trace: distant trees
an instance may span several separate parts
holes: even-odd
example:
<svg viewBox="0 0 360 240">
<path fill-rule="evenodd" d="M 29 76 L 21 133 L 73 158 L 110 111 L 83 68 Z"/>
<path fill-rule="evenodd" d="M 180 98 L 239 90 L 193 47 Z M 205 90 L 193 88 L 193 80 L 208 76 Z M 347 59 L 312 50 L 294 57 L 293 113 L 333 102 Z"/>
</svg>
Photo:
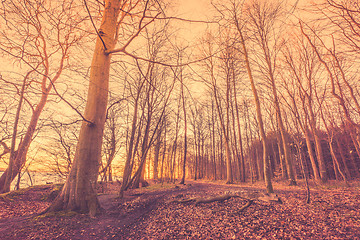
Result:
<svg viewBox="0 0 360 240">
<path fill-rule="evenodd" d="M 40 148 L 44 153 L 47 158 L 41 162 L 48 170 L 56 174 L 65 179 L 68 175 L 70 171 L 73 162 L 75 151 L 76 142 L 78 141 L 78 130 L 79 124 L 75 123 L 68 124 L 64 125 L 53 121 L 53 122 L 49 124 L 48 129 L 43 129 L 49 133 L 47 139 L 46 138 L 47 143 L 43 143 Z"/>
<path fill-rule="evenodd" d="M 108 182 L 106 181 L 113 182 L 113 161 L 118 153 L 123 147 L 124 143 L 122 142 L 124 138 L 124 128 L 123 123 L 120 119 L 123 115 L 124 106 L 123 101 L 126 99 L 120 99 L 116 100 L 112 100 L 107 108 L 105 126 L 103 140 L 103 155 L 101 159 L 101 165 L 99 173 L 102 181 Z"/>
<path fill-rule="evenodd" d="M 210 41 L 206 41 L 205 45 L 210 46 L 209 42 L 214 43 L 218 37 L 223 35 L 231 39 L 232 55 L 231 59 L 240 59 L 241 64 L 229 68 L 247 70 L 255 99 L 257 114 L 256 131 L 251 138 L 247 135 L 247 140 L 253 142 L 252 146 L 247 143 L 247 148 L 257 149 L 255 147 L 258 132 L 263 143 L 260 151 L 255 151 L 253 157 L 247 155 L 250 171 L 254 177 L 254 169 L 258 169 L 256 174 L 265 175 L 265 179 L 270 179 L 280 165 L 283 176 L 289 175 L 290 184 L 296 184 L 296 176 L 300 175 L 301 162 L 293 162 L 293 159 L 300 159 L 293 146 L 291 135 L 296 133 L 291 121 L 296 121 L 295 126 L 299 126 L 303 134 L 306 145 L 301 151 L 307 151 L 305 155 L 312 167 L 312 173 L 316 180 L 326 182 L 329 177 L 328 161 L 325 156 L 329 150 L 325 144 L 324 132 L 320 129 L 328 124 L 321 119 L 333 118 L 333 113 L 328 112 L 326 117 L 321 114 L 328 101 L 334 101 L 325 89 L 328 83 L 332 85 L 331 95 L 339 101 L 345 120 L 356 127 L 358 125 L 354 120 L 357 103 L 357 96 L 354 86 L 351 81 L 354 77 L 349 70 L 354 65 L 344 60 L 345 54 L 334 50 L 341 48 L 335 44 L 337 40 L 346 41 L 338 33 L 345 34 L 335 28 L 344 29 L 345 22 L 356 23 L 356 17 L 352 14 L 356 11 L 352 8 L 350 13 L 339 13 L 350 9 L 349 4 L 330 1 L 322 5 L 316 5 L 317 11 L 329 18 L 331 24 L 323 28 L 326 33 L 331 33 L 332 48 L 326 46 L 325 42 L 315 30 L 299 33 L 303 28 L 312 29 L 307 25 L 293 27 L 294 35 L 282 19 L 294 20 L 281 3 L 275 1 L 263 3 L 257 1 L 241 2 L 230 1 L 215 4 L 216 8 L 221 15 L 223 20 L 218 36 Z M 215 95 L 220 96 L 221 91 L 219 86 L 226 83 L 227 72 L 214 68 L 221 57 L 215 57 L 218 53 L 225 52 L 228 45 L 226 40 L 222 39 L 222 47 L 212 51 L 206 61 L 210 62 L 206 67 L 212 71 L 212 79 L 223 79 L 219 81 L 213 81 L 213 91 Z M 279 149 L 276 153 L 269 131 L 264 130 L 266 125 L 271 126 L 274 130 L 278 129 L 280 137 L 274 145 Z M 336 155 L 338 159 L 346 159 L 343 147 L 337 144 L 338 153 L 332 155 L 335 160 L 332 164 L 336 165 Z M 234 97 L 225 108 L 232 110 L 232 120 L 236 119 L 235 114 L 239 107 L 231 108 L 238 101 Z M 257 161 L 248 160 L 258 158 L 260 152 L 264 157 L 264 167 L 259 168 Z M 249 120 L 246 116 L 241 119 L 245 122 L 246 129 L 244 133 L 249 134 Z M 344 168 L 346 173 L 346 161 L 342 161 L 335 173 Z M 214 97 L 214 103 L 218 98 L 225 102 L 227 98 L 226 91 L 222 97 Z M 227 122 L 220 119 L 226 119 L 227 113 L 223 112 L 219 118 L 219 122 Z M 357 142 L 349 142 L 353 149 L 359 149 Z M 328 72 L 331 81 L 327 82 L 325 72 Z M 347 161 L 357 162 L 352 155 Z M 346 31 L 346 38 L 349 42 L 350 32 Z M 261 104 L 265 108 L 264 112 L 259 111 Z M 244 74 L 235 77 L 244 80 Z M 267 180 L 269 192 L 271 191 L 270 182 Z M 234 55 L 236 51 L 243 59 Z M 269 136 L 271 140 L 264 142 Z M 235 151 L 231 157 L 237 156 Z M 334 18 L 328 17 L 334 15 L 338 16 Z M 211 63 L 209 59 L 216 59 Z M 273 111 L 276 115 L 272 116 Z M 206 83 L 211 86 L 210 82 Z"/>
<path fill-rule="evenodd" d="M 317 60 L 314 52 L 307 43 L 302 35 L 295 32 L 293 39 L 289 40 L 288 45 L 283 50 L 283 56 L 285 67 L 289 70 L 288 77 L 286 74 L 286 79 L 283 79 L 285 88 L 288 94 L 289 101 L 288 99 L 289 108 L 296 122 L 295 126 L 299 126 L 306 142 L 307 153 L 311 163 L 313 175 L 316 181 L 320 181 L 319 163 L 325 161 L 323 160 L 322 151 L 318 128 L 319 122 L 315 113 L 316 113 L 320 106 L 316 104 L 315 92 L 318 88 L 319 82 L 318 78 L 321 77 L 321 68 L 320 64 Z M 317 147 L 316 156 L 314 153 L 311 138 L 315 139 L 315 144 Z M 289 77 L 294 80 L 289 84 Z"/>
<path fill-rule="evenodd" d="M 151 165 L 148 159 L 151 155 L 151 150 L 155 144 L 155 156 L 153 170 L 153 175 L 158 178 L 159 157 L 162 137 L 164 130 L 164 119 L 167 113 L 171 95 L 175 85 L 176 77 L 169 67 L 157 63 L 165 60 L 169 57 L 163 54 L 164 48 L 168 39 L 166 37 L 166 24 L 161 31 L 155 27 L 151 31 L 145 31 L 146 44 L 144 49 L 145 56 L 150 60 L 141 65 L 135 60 L 136 68 L 134 69 L 135 77 L 130 75 L 128 79 L 132 79 L 128 86 L 131 98 L 130 104 L 131 114 L 130 124 L 128 132 L 126 155 L 122 186 L 121 185 L 120 196 L 127 188 L 137 188 L 141 185 L 144 186 L 148 183 L 144 180 L 146 167 Z"/>
<path fill-rule="evenodd" d="M 209 59 L 204 61 L 204 67 L 208 79 L 205 79 L 211 90 L 215 104 L 214 104 L 222 133 L 226 157 L 226 181 L 228 184 L 233 183 L 233 174 L 231 165 L 232 161 L 230 130 L 230 100 L 230 94 L 232 94 L 232 85 L 231 81 L 232 79 L 230 66 L 231 56 L 227 56 L 231 50 L 230 39 L 223 38 L 219 36 L 225 43 L 225 50 L 220 51 L 220 56 L 216 54 L 218 47 L 216 44 L 215 36 L 208 34 L 206 41 L 203 44 L 203 55 Z M 223 89 L 219 86 L 222 86 L 226 89 Z M 220 79 L 222 80 L 220 84 Z"/>
</svg>

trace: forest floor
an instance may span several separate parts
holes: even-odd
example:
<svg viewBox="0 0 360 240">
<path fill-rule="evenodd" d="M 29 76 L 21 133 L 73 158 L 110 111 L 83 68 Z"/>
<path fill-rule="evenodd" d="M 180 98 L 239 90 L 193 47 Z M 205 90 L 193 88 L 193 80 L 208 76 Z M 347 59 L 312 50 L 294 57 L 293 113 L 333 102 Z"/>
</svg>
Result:
<svg viewBox="0 0 360 240">
<path fill-rule="evenodd" d="M 127 191 L 122 199 L 117 198 L 118 183 L 103 185 L 99 188 L 99 200 L 103 209 L 101 213 L 92 218 L 87 215 L 70 212 L 62 212 L 54 214 L 38 215 L 52 203 L 54 190 L 60 186 L 49 185 L 32 187 L 0 195 L 0 239 L 153 239 L 360 239 L 360 182 L 353 182 L 346 187 L 339 183 L 334 182 L 325 186 L 313 186 L 311 190 L 311 204 L 305 203 L 306 193 L 303 186 L 286 186 L 280 183 L 274 183 L 274 188 L 283 203 L 263 201 L 256 197 L 263 195 L 264 189 L 260 183 L 252 184 L 238 184 L 228 185 L 217 182 L 191 181 L 185 185 L 163 184 L 154 184 L 144 188 Z M 208 198 L 214 196 L 222 196 L 235 193 L 243 197 L 232 197 L 226 200 L 195 204 L 188 199 Z M 248 199 L 255 199 L 250 206 Z"/>
</svg>

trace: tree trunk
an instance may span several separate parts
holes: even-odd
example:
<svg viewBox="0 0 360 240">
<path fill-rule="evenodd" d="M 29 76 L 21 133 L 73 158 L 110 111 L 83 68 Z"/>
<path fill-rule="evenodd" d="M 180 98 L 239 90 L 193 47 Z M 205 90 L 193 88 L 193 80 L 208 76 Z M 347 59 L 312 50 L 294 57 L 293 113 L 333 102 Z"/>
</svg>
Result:
<svg viewBox="0 0 360 240">
<path fill-rule="evenodd" d="M 164 167 L 164 163 L 166 154 L 167 142 L 166 143 L 167 133 L 166 119 L 164 116 L 164 124 L 163 122 L 164 126 L 164 144 L 162 156 L 161 165 L 161 182 L 163 183 Z"/>
<path fill-rule="evenodd" d="M 137 96 L 135 100 L 134 111 L 132 122 L 130 137 L 129 142 L 129 146 L 127 152 L 124 170 L 123 176 L 123 180 L 121 186 L 119 194 L 121 198 L 122 197 L 125 190 L 131 177 L 132 167 L 131 161 L 133 156 L 134 143 L 135 139 L 138 110 L 139 99 L 140 93 L 140 89 Z"/>
<path fill-rule="evenodd" d="M 285 129 L 281 113 L 280 105 L 278 97 L 277 92 L 275 81 L 272 70 L 271 62 L 268 55 L 264 54 L 266 55 L 267 62 L 269 66 L 269 72 L 274 100 L 275 110 L 276 110 L 277 120 L 281 136 L 281 140 L 284 153 L 284 159 L 286 164 L 288 176 L 290 181 L 290 185 L 296 185 L 295 174 L 294 175 L 293 165 L 291 157 L 288 139 L 286 130 Z"/>
<path fill-rule="evenodd" d="M 303 130 L 305 131 L 304 132 L 306 144 L 310 160 L 311 163 L 314 176 L 316 182 L 320 182 L 321 178 L 320 179 L 320 174 L 316 163 L 315 158 L 312 147 L 311 141 L 310 140 L 309 131 L 307 128 Z"/>
<path fill-rule="evenodd" d="M 251 87 L 253 92 L 256 108 L 257 118 L 259 126 L 263 149 L 263 158 L 264 172 L 264 176 L 266 187 L 268 193 L 274 193 L 273 188 L 271 180 L 269 164 L 269 161 L 267 151 L 267 142 L 261 111 L 260 102 L 255 84 L 252 74 L 249 60 L 244 38 L 240 26 L 237 24 L 238 31 L 240 35 L 241 44 L 242 44 L 244 59 L 245 59 L 246 67 L 251 84 Z"/>
<path fill-rule="evenodd" d="M 339 151 L 340 155 L 344 168 L 346 175 L 345 174 L 346 178 L 346 179 L 350 179 L 351 177 L 350 171 L 347 164 L 345 155 L 344 154 L 342 147 L 338 139 L 336 138 L 335 137 L 335 141 Z"/>
<path fill-rule="evenodd" d="M 216 149 L 215 132 L 215 122 L 214 105 L 212 100 L 211 102 L 211 132 L 212 145 L 212 149 L 213 167 L 213 180 L 217 180 L 216 161 L 217 157 L 216 156 L 217 152 Z"/>
<path fill-rule="evenodd" d="M 238 130 L 239 144 L 240 157 L 239 161 L 240 169 L 240 178 L 241 182 L 245 182 L 246 177 L 245 174 L 245 164 L 243 147 L 242 138 L 241 128 L 240 121 L 240 117 L 239 113 L 238 104 L 236 93 L 235 77 L 234 76 L 233 83 L 234 97 L 236 114 L 237 126 Z M 236 73 L 233 73 L 233 77 L 235 74 Z M 235 133 L 235 129 L 234 127 L 234 131 Z"/>
<path fill-rule="evenodd" d="M 229 184 L 233 183 L 232 169 L 231 166 L 231 152 L 230 147 L 229 124 L 229 115 L 228 110 L 229 112 L 229 106 L 227 106 L 226 123 L 225 125 L 225 122 L 222 110 L 221 109 L 220 100 L 218 96 L 217 91 L 216 81 L 214 77 L 213 78 L 213 87 L 214 95 L 216 106 L 217 111 L 220 122 L 221 129 L 223 134 L 223 138 L 225 146 L 226 162 L 226 183 Z M 229 100 L 226 102 L 229 103 Z M 228 95 L 227 98 L 228 100 Z"/>
<path fill-rule="evenodd" d="M 18 124 L 20 118 L 20 114 L 22 107 L 23 100 L 24 96 L 26 81 L 28 77 L 32 72 L 28 72 L 23 81 L 20 93 L 19 103 L 18 103 L 13 130 L 11 141 L 11 145 L 9 150 L 10 152 L 9 163 L 8 167 L 3 175 L 1 176 L 0 181 L 0 193 L 5 193 L 10 191 L 10 186 L 16 175 L 20 173 L 21 169 L 15 169 L 15 166 L 20 164 L 16 162 L 16 156 L 15 147 L 17 134 Z M 4 142 L 3 145 L 5 154 L 7 147 Z"/>
<path fill-rule="evenodd" d="M 106 113 L 106 108 L 108 99 L 109 79 L 111 54 L 106 54 L 105 49 L 114 49 L 117 23 L 117 19 L 119 14 L 121 1 L 115 0 L 109 0 L 105 2 L 105 7 L 99 32 L 103 39 L 97 38 L 96 44 L 91 65 L 88 94 L 84 117 L 92 123 L 83 121 L 80 132 L 73 165 L 61 192 L 48 209 L 46 211 L 73 210 L 88 213 L 93 217 L 98 211 L 99 205 L 95 188 L 98 176 L 102 142 Z"/>
<path fill-rule="evenodd" d="M 286 164 L 283 156 L 282 146 L 283 146 L 281 138 L 281 134 L 277 134 L 277 142 L 279 158 L 281 166 L 282 172 L 282 177 L 284 180 L 288 179 L 288 176 Z"/>
<path fill-rule="evenodd" d="M 310 190 L 308 182 L 308 177 L 305 170 L 306 170 L 305 168 L 303 152 L 301 146 L 302 145 L 298 142 L 297 146 L 298 150 L 302 172 L 305 180 L 305 184 L 307 192 L 307 194 L 306 203 L 309 204 L 310 202 Z"/>
<path fill-rule="evenodd" d="M 154 151 L 153 169 L 153 178 L 154 180 L 158 180 L 158 166 L 159 158 L 161 143 L 161 136 L 162 128 L 161 126 L 158 130 L 155 146 Z"/>
<path fill-rule="evenodd" d="M 187 116 L 186 111 L 185 100 L 183 83 L 181 80 L 181 86 L 182 100 L 184 119 L 184 141 L 183 158 L 182 175 L 182 177 L 180 183 L 181 184 L 185 184 L 186 169 L 187 151 Z M 182 81 L 182 78 L 181 79 Z"/>
<path fill-rule="evenodd" d="M 315 130 L 314 132 L 313 130 L 313 134 L 315 141 L 315 145 L 316 155 L 318 160 L 320 172 L 321 181 L 326 182 L 328 181 L 328 176 L 324 159 L 323 154 L 320 138 L 319 137 Z"/>
<path fill-rule="evenodd" d="M 334 169 L 335 175 L 337 170 L 338 171 L 342 177 L 345 183 L 346 181 L 347 183 L 347 178 L 343 171 L 342 171 L 337 157 L 334 151 L 332 144 L 333 140 L 333 136 L 331 132 L 330 134 L 328 130 L 329 141 L 328 142 L 330 150 L 331 155 L 333 160 L 334 160 L 334 165 L 335 163 Z M 335 168 L 336 165 L 336 170 Z"/>
</svg>

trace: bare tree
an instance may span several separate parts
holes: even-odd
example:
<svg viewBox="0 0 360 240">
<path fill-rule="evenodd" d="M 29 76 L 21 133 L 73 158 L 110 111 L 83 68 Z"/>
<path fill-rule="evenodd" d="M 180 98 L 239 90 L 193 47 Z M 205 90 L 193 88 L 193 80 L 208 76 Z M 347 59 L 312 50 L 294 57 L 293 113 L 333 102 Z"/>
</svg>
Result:
<svg viewBox="0 0 360 240">
<path fill-rule="evenodd" d="M 42 163 L 50 169 L 50 170 L 63 178 L 66 178 L 70 171 L 72 165 L 75 152 L 75 146 L 78 139 L 77 133 L 79 126 L 77 123 L 73 123 L 64 125 L 64 124 L 53 121 L 52 120 L 49 126 L 50 129 L 48 130 L 49 134 L 44 144 L 39 148 L 43 151 L 50 157 Z"/>
<path fill-rule="evenodd" d="M 315 93 L 318 83 L 321 78 L 321 66 L 314 51 L 309 44 L 307 44 L 306 39 L 300 36 L 288 42 L 289 45 L 283 50 L 285 64 L 289 67 L 290 75 L 294 80 L 293 84 L 288 84 L 289 80 L 287 79 L 284 86 L 288 93 L 288 95 L 291 99 L 292 105 L 291 109 L 296 119 L 298 124 L 304 135 L 309 156 L 315 180 L 320 182 L 320 175 L 318 165 L 324 164 L 324 160 L 322 156 L 319 152 L 322 152 L 320 138 L 318 134 L 317 119 L 316 112 L 318 111 L 315 107 Z M 316 160 L 313 150 L 310 137 L 314 136 L 316 149 Z M 294 88 L 292 93 L 290 89 L 293 86 Z"/>
<path fill-rule="evenodd" d="M 290 185 L 295 185 L 296 183 L 289 145 L 288 135 L 285 128 L 282 115 L 281 113 L 280 100 L 278 96 L 277 81 L 276 77 L 278 64 L 277 60 L 282 44 L 280 32 L 281 26 L 276 26 L 278 20 L 284 13 L 282 2 L 262 2 L 255 0 L 246 6 L 246 11 L 249 18 L 248 31 L 251 31 L 255 34 L 251 37 L 262 53 L 263 54 L 256 54 L 256 61 L 261 73 L 268 80 L 272 93 L 272 95 L 276 112 L 277 121 L 281 136 L 281 141 L 284 152 L 284 157 L 286 164 L 290 182 Z"/>
<path fill-rule="evenodd" d="M 80 132 L 73 165 L 66 182 L 61 192 L 47 211 L 70 210 L 76 210 L 90 213 L 93 217 L 98 211 L 99 204 L 96 195 L 95 188 L 98 176 L 102 142 L 108 96 L 110 65 L 112 56 L 116 53 L 131 54 L 127 52 L 129 46 L 144 28 L 154 21 L 160 13 L 156 10 L 157 2 L 147 1 L 130 1 L 106 0 L 103 7 L 102 20 L 99 28 L 96 28 L 97 38 L 90 70 L 90 74 L 88 95 L 84 115 L 85 121 L 83 121 Z M 120 34 L 121 30 L 126 26 L 133 26 L 131 34 L 127 35 Z M 119 49 L 116 46 L 118 40 L 122 41 L 122 45 Z"/>
<path fill-rule="evenodd" d="M 238 12 L 241 6 L 234 4 L 232 10 L 234 15 L 232 20 L 235 25 L 240 37 L 240 43 L 242 47 L 242 53 L 244 57 L 245 65 L 251 85 L 252 90 L 254 97 L 256 109 L 257 117 L 261 138 L 263 149 L 262 148 L 263 153 L 264 175 L 266 186 L 268 193 L 272 193 L 273 189 L 271 180 L 269 163 L 267 146 L 266 135 L 264 127 L 263 118 L 261 112 L 260 102 L 257 90 L 253 76 L 252 72 L 248 53 L 245 40 L 243 33 L 243 26 Z"/>
<path fill-rule="evenodd" d="M 106 120 L 105 124 L 103 149 L 104 153 L 105 161 L 102 161 L 100 173 L 102 181 L 108 181 L 113 182 L 113 177 L 112 164 L 115 157 L 120 150 L 122 146 L 121 141 L 124 135 L 121 128 L 121 124 L 119 120 L 124 107 L 120 104 L 122 99 L 118 100 L 113 100 L 108 109 L 107 108 Z"/>
<path fill-rule="evenodd" d="M 214 97 L 215 105 L 224 140 L 226 159 L 226 171 L 227 177 L 226 182 L 229 184 L 233 183 L 233 176 L 231 164 L 232 155 L 231 151 L 230 120 L 230 96 L 232 92 L 231 90 L 232 86 L 231 81 L 231 72 L 229 64 L 230 57 L 226 55 L 232 50 L 226 49 L 217 56 L 215 55 L 216 49 L 214 45 L 215 41 L 215 37 L 208 33 L 204 42 L 203 53 L 209 58 L 204 61 L 205 67 L 209 80 L 205 80 L 209 86 L 211 90 Z M 225 83 L 225 95 L 222 91 L 221 87 L 222 83 Z M 219 71 L 222 66 L 224 68 L 223 72 Z M 227 38 L 222 38 L 226 43 Z M 229 42 L 224 45 L 229 46 Z M 222 59 L 217 62 L 217 58 Z M 220 38 L 223 36 L 219 36 Z M 221 66 L 219 65 L 224 64 Z"/>
<path fill-rule="evenodd" d="M 64 69 L 68 67 L 70 63 L 69 59 L 70 51 L 85 35 L 80 32 L 76 32 L 75 29 L 80 28 L 84 19 L 74 17 L 78 9 L 76 5 L 71 1 L 65 1 L 61 3 L 51 4 L 45 1 L 33 1 L 17 0 L 19 1 L 4 2 L 1 6 L 1 11 L 5 13 L 1 18 L 1 23 L 4 27 L 1 33 L 2 39 L 0 43 L 0 50 L 25 66 L 26 76 L 23 82 L 34 88 L 36 92 L 37 104 L 31 104 L 31 117 L 26 131 L 16 150 L 15 149 L 17 126 L 17 119 L 13 129 L 13 137 L 10 158 L 8 167 L 5 172 L 0 178 L 0 192 L 9 192 L 10 184 L 23 167 L 26 161 L 26 156 L 31 142 L 34 136 L 40 116 L 53 89 L 57 92 L 54 84 L 60 77 Z M 23 100 L 22 94 L 20 94 L 17 117 L 18 118 Z"/>
</svg>

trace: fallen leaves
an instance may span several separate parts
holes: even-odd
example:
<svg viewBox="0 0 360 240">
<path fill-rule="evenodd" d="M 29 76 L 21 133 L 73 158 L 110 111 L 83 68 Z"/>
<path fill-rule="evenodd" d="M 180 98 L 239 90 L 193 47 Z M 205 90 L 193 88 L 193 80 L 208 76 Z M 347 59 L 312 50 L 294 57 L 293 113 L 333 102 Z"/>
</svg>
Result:
<svg viewBox="0 0 360 240">
<path fill-rule="evenodd" d="M 251 204 L 247 199 L 233 197 L 219 201 L 207 202 L 196 205 L 192 202 L 176 203 L 181 199 L 208 199 L 214 196 L 223 196 L 231 192 L 238 192 L 255 198 L 264 192 L 260 189 L 230 185 L 222 185 L 194 182 L 191 186 L 143 191 L 140 195 L 136 190 L 128 192 L 123 199 L 119 199 L 114 195 L 102 195 L 99 199 L 102 205 L 107 207 L 102 214 L 93 219 L 81 214 L 70 216 L 51 216 L 29 221 L 24 216 L 33 213 L 38 213 L 48 206 L 49 202 L 42 200 L 44 195 L 49 193 L 51 189 L 27 191 L 15 196 L 11 202 L 0 198 L 0 234 L 3 239 L 52 239 L 57 238 L 70 239 L 329 239 L 357 239 L 360 234 L 360 197 L 358 189 L 354 188 L 323 190 L 312 190 L 312 202 L 309 204 L 303 203 L 307 193 L 299 188 L 293 188 L 277 191 L 278 196 L 283 200 L 284 204 L 260 201 L 256 199 Z"/>
</svg>

